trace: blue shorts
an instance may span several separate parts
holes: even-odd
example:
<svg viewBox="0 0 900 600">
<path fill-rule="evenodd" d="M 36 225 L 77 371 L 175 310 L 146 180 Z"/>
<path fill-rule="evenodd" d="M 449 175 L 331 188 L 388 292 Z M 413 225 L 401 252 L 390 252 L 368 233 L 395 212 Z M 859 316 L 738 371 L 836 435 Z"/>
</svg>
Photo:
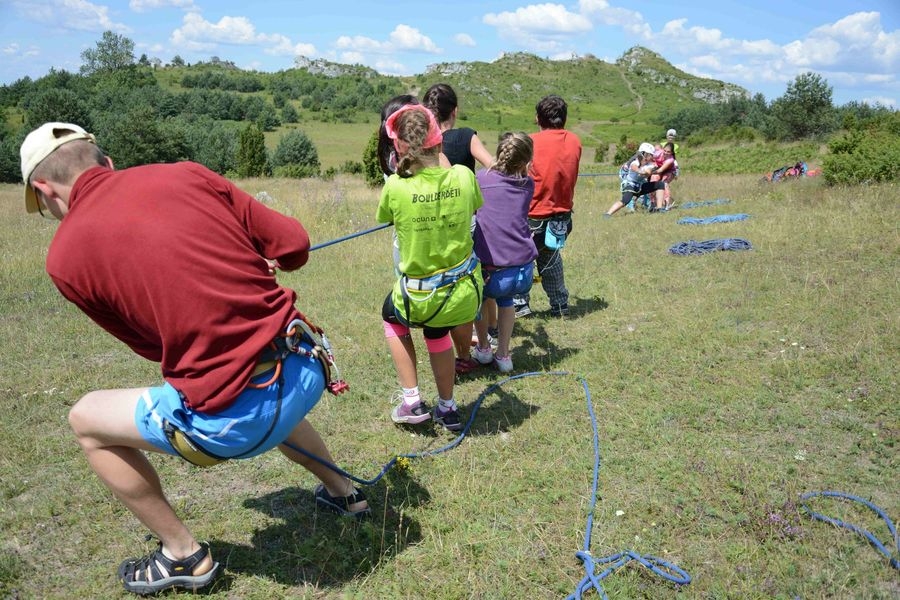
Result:
<svg viewBox="0 0 900 600">
<path fill-rule="evenodd" d="M 167 454 L 177 455 L 162 429 L 164 419 L 189 436 L 194 443 L 215 456 L 247 458 L 261 454 L 281 444 L 321 398 L 325 384 L 322 366 L 317 359 L 291 353 L 283 360 L 282 371 L 283 384 L 281 407 L 274 425 L 278 402 L 279 381 L 264 388 L 246 388 L 227 409 L 214 414 L 197 413 L 185 405 L 179 392 L 168 383 L 148 389 L 140 398 L 135 411 L 135 423 L 143 438 Z M 254 377 L 251 382 L 264 383 L 274 374 L 271 370 Z M 254 448 L 264 438 L 263 443 Z"/>
<path fill-rule="evenodd" d="M 513 296 L 526 294 L 532 289 L 534 263 L 530 262 L 525 265 L 501 268 L 493 271 L 481 270 L 485 282 L 483 293 L 484 297 L 494 298 L 499 308 L 513 306 Z"/>
</svg>

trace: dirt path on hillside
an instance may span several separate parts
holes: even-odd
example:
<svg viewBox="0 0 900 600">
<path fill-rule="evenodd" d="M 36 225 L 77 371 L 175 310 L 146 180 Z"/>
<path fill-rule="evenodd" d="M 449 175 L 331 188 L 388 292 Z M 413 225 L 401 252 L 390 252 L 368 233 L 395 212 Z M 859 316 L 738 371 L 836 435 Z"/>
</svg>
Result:
<svg viewBox="0 0 900 600">
<path fill-rule="evenodd" d="M 635 106 L 636 104 L 636 112 L 640 113 L 643 107 L 644 101 L 643 97 L 638 93 L 634 89 L 630 82 L 625 76 L 624 70 L 620 67 L 618 70 L 621 77 L 627 88 L 632 96 L 636 97 Z"/>
</svg>

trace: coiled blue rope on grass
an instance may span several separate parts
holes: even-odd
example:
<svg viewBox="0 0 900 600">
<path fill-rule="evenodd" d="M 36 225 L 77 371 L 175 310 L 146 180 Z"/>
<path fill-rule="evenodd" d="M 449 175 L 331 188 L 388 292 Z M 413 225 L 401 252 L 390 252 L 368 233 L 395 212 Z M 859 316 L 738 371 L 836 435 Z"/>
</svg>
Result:
<svg viewBox="0 0 900 600">
<path fill-rule="evenodd" d="M 687 224 L 698 225 L 718 223 L 740 221 L 748 219 L 750 215 L 741 213 L 739 214 L 726 214 L 703 218 L 683 217 L 676 222 L 679 224 Z"/>
<path fill-rule="evenodd" d="M 701 241 L 690 240 L 678 243 L 669 248 L 669 253 L 677 255 L 689 255 L 702 254 L 714 251 L 723 250 L 751 250 L 752 246 L 749 241 L 741 238 L 726 238 Z"/>
<path fill-rule="evenodd" d="M 842 492 L 832 491 L 818 491 L 805 493 L 800 496 L 801 507 L 811 518 L 832 524 L 852 531 L 865 537 L 875 549 L 887 558 L 891 567 L 900 570 L 900 538 L 892 521 L 882 509 L 871 502 L 860 497 Z M 886 524 L 894 542 L 894 548 L 890 550 L 873 534 L 867 530 L 857 526 L 832 517 L 816 512 L 809 508 L 805 501 L 815 497 L 828 497 L 848 500 L 862 504 L 877 514 Z"/>
<path fill-rule="evenodd" d="M 594 458 L 591 499 L 585 532 L 583 550 L 576 552 L 576 557 L 582 561 L 585 571 L 585 575 L 578 584 L 575 591 L 567 599 L 579 599 L 592 588 L 596 590 L 604 600 L 609 600 L 600 582 L 619 568 L 634 560 L 659 576 L 678 585 L 688 585 L 691 581 L 690 575 L 675 564 L 651 555 L 642 555 L 632 550 L 627 550 L 604 557 L 593 557 L 590 549 L 594 512 L 598 495 L 600 459 L 599 440 L 599 432 L 590 392 L 586 380 L 580 376 L 576 378 L 581 384 L 585 394 L 588 412 L 591 418 Z M 397 462 L 399 458 L 422 458 L 446 452 L 458 446 L 466 436 L 474 421 L 478 410 L 486 397 L 507 382 L 524 378 L 544 375 L 565 376 L 573 375 L 565 371 L 552 371 L 548 372 L 528 372 L 507 377 L 487 387 L 476 399 L 464 428 L 452 442 L 439 448 L 421 452 L 396 455 L 384 465 L 378 474 L 370 479 L 363 479 L 353 475 L 334 464 L 289 443 L 283 442 L 286 446 L 314 460 L 362 485 L 372 485 L 381 479 Z M 605 566 L 604 570 L 598 573 L 597 569 Z"/>
<path fill-rule="evenodd" d="M 730 203 L 730 199 L 718 198 L 718 199 L 702 201 L 689 202 L 679 205 L 679 208 L 686 209 L 704 206 L 717 205 Z"/>
</svg>

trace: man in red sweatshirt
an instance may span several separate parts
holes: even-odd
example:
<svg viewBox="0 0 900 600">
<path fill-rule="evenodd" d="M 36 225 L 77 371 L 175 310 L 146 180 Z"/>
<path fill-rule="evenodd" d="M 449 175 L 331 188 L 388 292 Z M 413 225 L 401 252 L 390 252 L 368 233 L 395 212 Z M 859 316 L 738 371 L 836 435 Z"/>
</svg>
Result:
<svg viewBox="0 0 900 600">
<path fill-rule="evenodd" d="M 199 589 L 210 585 L 221 569 L 205 543 L 200 545 L 166 500 L 159 477 L 143 452 L 177 454 L 200 465 L 254 456 L 276 447 L 322 481 L 315 494 L 317 504 L 337 512 L 359 516 L 370 511 L 364 496 L 348 479 L 302 453 L 297 448 L 334 463 L 322 439 L 304 417 L 318 401 L 326 383 L 326 366 L 312 356 L 316 333 L 294 306 L 295 292 L 276 283 L 275 268 L 288 271 L 300 268 L 308 260 L 309 238 L 302 224 L 263 205 L 222 177 L 196 163 L 154 164 L 116 171 L 91 134 L 75 124 L 48 123 L 31 132 L 20 147 L 27 212 L 49 213 L 61 222 L 48 251 L 46 270 L 59 291 L 97 324 L 146 359 L 160 363 L 163 381 L 155 387 L 101 390 L 88 393 L 70 409 L 69 422 L 91 468 L 132 513 L 159 538 L 159 547 L 145 557 L 123 561 L 117 575 L 127 591 L 146 595 L 174 587 Z"/>
</svg>

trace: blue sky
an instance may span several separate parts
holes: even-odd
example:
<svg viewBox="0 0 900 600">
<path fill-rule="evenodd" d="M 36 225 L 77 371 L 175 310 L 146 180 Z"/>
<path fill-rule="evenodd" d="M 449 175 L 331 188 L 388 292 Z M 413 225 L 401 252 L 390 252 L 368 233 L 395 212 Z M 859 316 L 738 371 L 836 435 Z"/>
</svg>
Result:
<svg viewBox="0 0 900 600">
<path fill-rule="evenodd" d="M 788 84 L 799 74 L 813 70 L 832 86 L 835 105 L 857 100 L 900 108 L 900 0 L 794 0 L 626 2 L 619 0 L 576 0 L 566 3 L 531 3 L 524 0 L 435 2 L 396 0 L 386 3 L 369 0 L 306 1 L 162 0 L 0 0 L 0 84 L 7 84 L 25 76 L 38 79 L 52 68 L 78 72 L 82 50 L 93 47 L 107 29 L 135 41 L 135 53 L 168 62 L 177 55 L 190 63 L 217 57 L 243 68 L 271 72 L 292 68 L 296 55 L 371 66 L 382 73 L 404 75 L 423 73 L 431 63 L 494 60 L 506 52 L 526 51 L 552 60 L 590 54 L 611 63 L 634 44 L 648 47 L 685 72 L 734 83 L 772 100 L 784 94 Z"/>
</svg>

